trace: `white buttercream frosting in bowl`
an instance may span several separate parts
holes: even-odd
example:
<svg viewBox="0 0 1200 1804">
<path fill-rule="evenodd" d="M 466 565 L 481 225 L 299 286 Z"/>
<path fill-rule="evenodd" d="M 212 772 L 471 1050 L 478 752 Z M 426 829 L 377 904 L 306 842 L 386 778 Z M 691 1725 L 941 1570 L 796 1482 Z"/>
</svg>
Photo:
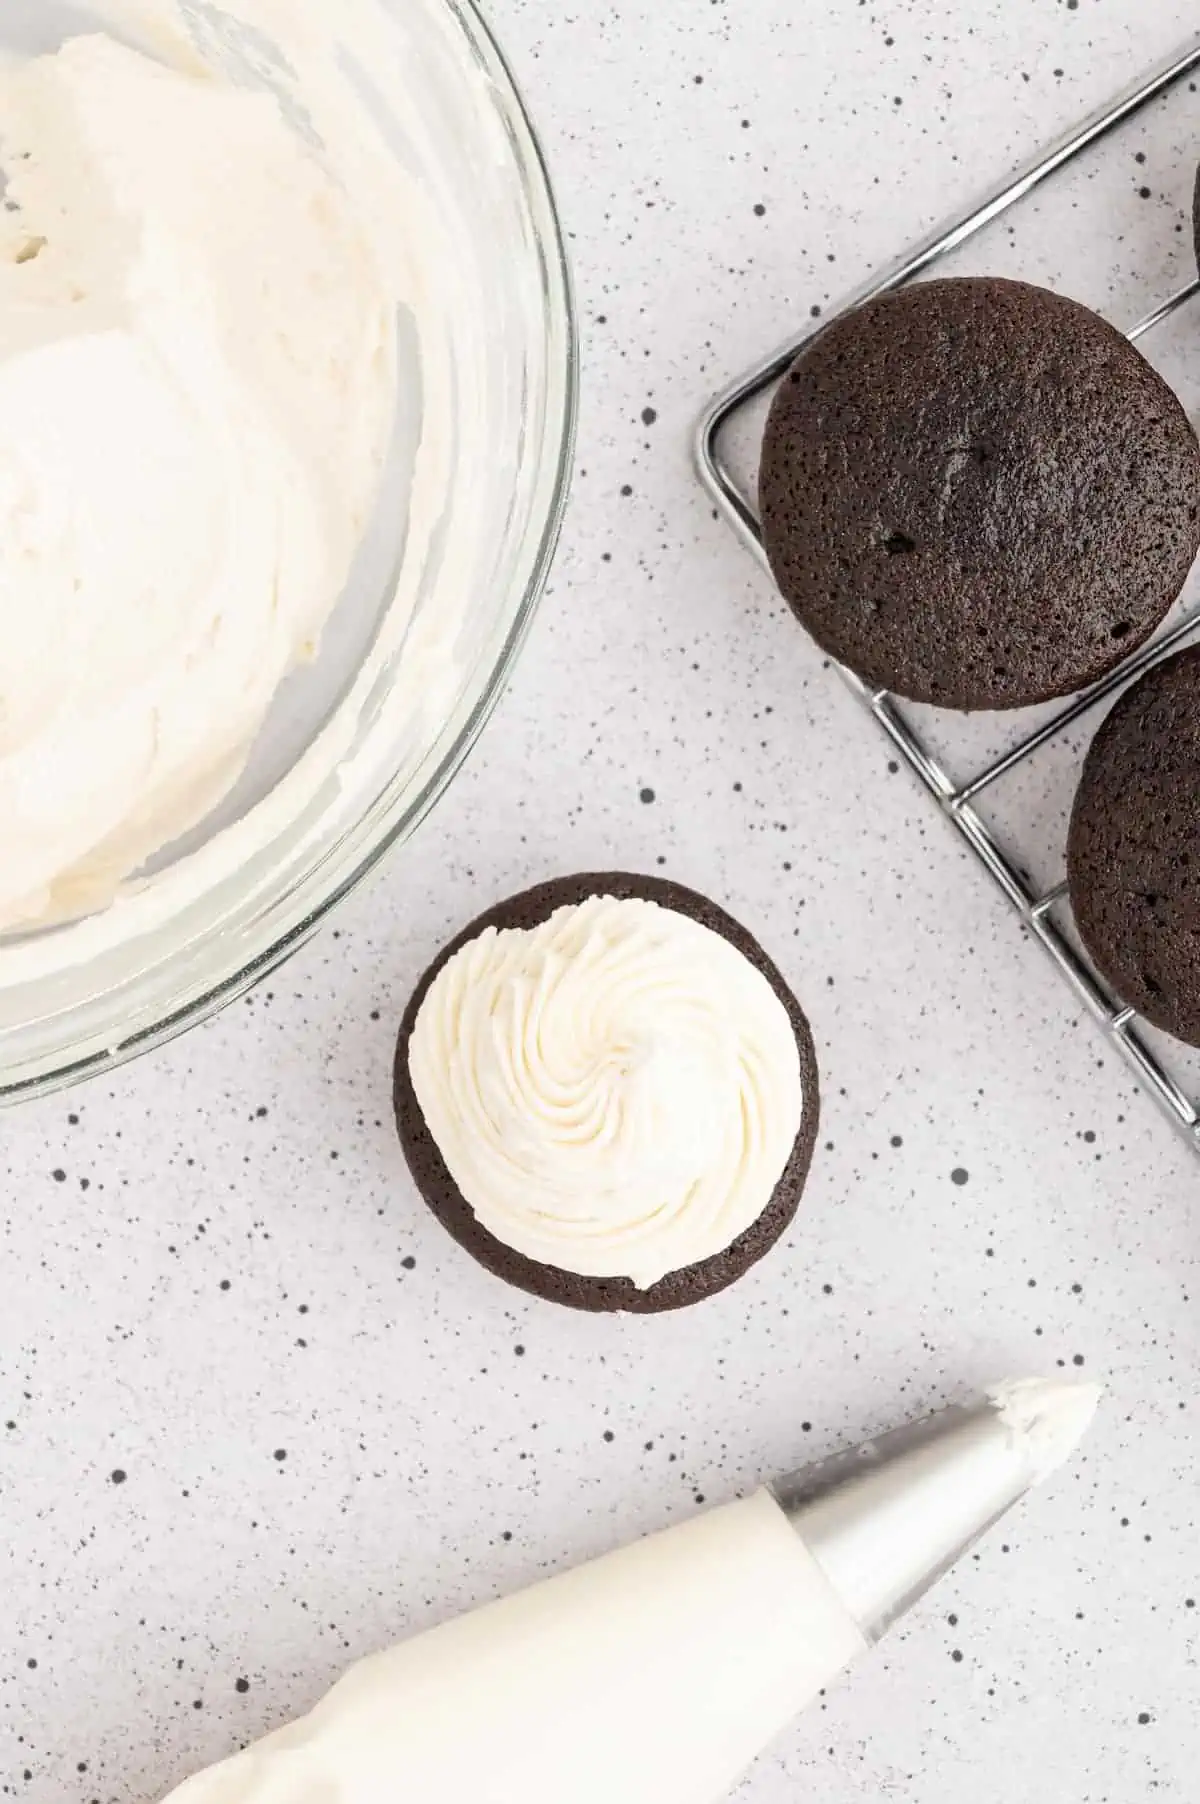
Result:
<svg viewBox="0 0 1200 1804">
<path fill-rule="evenodd" d="M 285 119 L 277 98 L 157 60 L 100 33 L 72 38 L 58 52 L 0 69 L 0 155 L 8 180 L 0 223 L 0 859 L 0 927 L 69 916 L 109 903 L 123 878 L 199 822 L 239 778 L 284 676 L 312 656 L 343 589 L 380 482 L 396 401 L 394 301 L 347 192 Z"/>
<path fill-rule="evenodd" d="M 22 0 L 0 11 L 0 833 L 0 1099 L 31 1095 L 131 1057 L 230 1000 L 288 954 L 423 816 L 459 764 L 501 689 L 541 590 L 562 513 L 573 437 L 576 349 L 562 241 L 535 139 L 493 40 L 466 0 Z"/>
<path fill-rule="evenodd" d="M 425 1122 L 456 1185 L 482 1225 L 498 1240 L 531 1260 L 582 1276 L 629 1279 L 641 1289 L 724 1252 L 759 1219 L 773 1198 L 802 1126 L 805 1103 L 799 1047 L 787 1010 L 764 975 L 730 941 L 694 920 L 648 900 L 600 897 L 562 908 L 534 929 L 487 930 L 455 954 L 437 974 L 421 1006 L 409 1046 L 409 1073 Z"/>
</svg>

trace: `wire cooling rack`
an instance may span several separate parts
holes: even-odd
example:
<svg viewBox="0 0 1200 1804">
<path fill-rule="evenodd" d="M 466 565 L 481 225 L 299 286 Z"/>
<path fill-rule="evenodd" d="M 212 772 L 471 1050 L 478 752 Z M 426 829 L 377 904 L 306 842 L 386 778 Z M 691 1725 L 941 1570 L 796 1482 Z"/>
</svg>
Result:
<svg viewBox="0 0 1200 1804">
<path fill-rule="evenodd" d="M 1068 748 L 1077 772 L 1079 748 L 1071 743 L 1071 729 L 1107 698 L 1200 630 L 1200 595 L 1195 595 L 1162 633 L 1097 686 L 1042 717 L 1013 717 L 1022 722 L 1016 741 L 957 777 L 950 774 L 943 755 L 930 741 L 931 712 L 903 705 L 887 692 L 870 689 L 848 670 L 840 673 L 951 824 L 1144 1085 L 1196 1152 L 1200 1154 L 1200 1065 L 1180 1047 L 1153 1031 L 1107 986 L 1085 954 L 1072 921 L 1065 877 L 1038 879 L 1020 840 L 1019 826 L 1009 833 L 997 826 L 991 805 L 1008 787 L 1019 795 L 1022 776 L 1047 747 Z M 1184 88 L 1200 67 L 1199 37 L 1191 46 L 1045 151 L 976 208 L 922 244 L 851 297 L 840 311 L 847 311 L 926 274 L 1074 164 L 1105 139 Z M 738 535 L 766 567 L 755 482 L 739 477 L 727 452 L 727 439 L 771 393 L 805 343 L 829 322 L 825 319 L 793 337 L 712 401 L 698 426 L 697 455 L 701 480 Z M 1200 280 L 1194 279 L 1160 297 L 1126 334 L 1148 351 L 1152 338 L 1200 292 Z M 1064 825 L 1060 809 L 1054 869 L 1065 872 Z M 1190 126 L 1200 154 L 1200 131 Z"/>
</svg>

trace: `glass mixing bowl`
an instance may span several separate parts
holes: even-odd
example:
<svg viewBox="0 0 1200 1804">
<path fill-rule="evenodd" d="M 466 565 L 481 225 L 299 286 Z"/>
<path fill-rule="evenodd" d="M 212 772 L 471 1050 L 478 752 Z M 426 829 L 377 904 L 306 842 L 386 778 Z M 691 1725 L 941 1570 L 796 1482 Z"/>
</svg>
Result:
<svg viewBox="0 0 1200 1804">
<path fill-rule="evenodd" d="M 77 1081 L 168 1040 L 244 992 L 285 959 L 421 820 L 455 774 L 503 688 L 541 592 L 561 521 L 572 450 L 578 372 L 568 272 L 548 177 L 529 120 L 496 44 L 468 0 L 30 0 L 10 0 L 0 15 L 0 50 L 25 55 L 55 49 L 63 38 L 100 23 L 122 35 L 125 14 L 168 11 L 183 20 L 194 42 L 234 80 L 274 87 L 300 131 L 308 127 L 285 44 L 263 30 L 256 6 L 283 20 L 311 5 L 338 37 L 339 69 L 351 72 L 359 101 L 440 226 L 429 270 L 448 298 L 432 322 L 405 314 L 398 320 L 402 376 L 395 438 L 380 505 L 316 663 L 287 681 L 242 782 L 212 819 L 137 875 L 110 910 L 78 921 L 0 940 L 0 1099 L 12 1101 Z M 418 449 L 436 432 L 440 448 L 434 504 L 415 522 L 411 502 Z"/>
</svg>

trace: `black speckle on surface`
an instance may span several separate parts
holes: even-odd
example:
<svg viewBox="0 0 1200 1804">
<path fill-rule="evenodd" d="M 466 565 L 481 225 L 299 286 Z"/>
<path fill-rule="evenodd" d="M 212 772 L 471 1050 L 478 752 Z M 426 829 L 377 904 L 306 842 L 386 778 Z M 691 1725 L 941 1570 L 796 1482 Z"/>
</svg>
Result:
<svg viewBox="0 0 1200 1804">
<path fill-rule="evenodd" d="M 653 425 L 657 421 L 658 415 L 657 411 L 653 406 L 647 405 L 642 411 L 641 418 L 643 423 L 647 426 Z"/>
<path fill-rule="evenodd" d="M 66 1182 L 67 1174 L 62 1168 L 57 1168 L 51 1173 L 54 1181 L 61 1184 Z"/>
<path fill-rule="evenodd" d="M 755 203 L 753 210 L 756 217 L 764 217 L 767 209 L 763 203 Z"/>
<path fill-rule="evenodd" d="M 656 793 L 654 789 L 649 787 L 643 787 L 639 793 L 639 798 L 643 805 L 650 805 L 654 803 L 656 799 Z"/>
<path fill-rule="evenodd" d="M 276 1462 L 283 1463 L 288 1457 L 286 1449 L 280 1448 L 274 1451 L 273 1457 Z"/>
<path fill-rule="evenodd" d="M 409 1255 L 402 1259 L 401 1264 L 404 1270 L 411 1271 L 416 1268 L 417 1261 L 414 1256 Z"/>
<path fill-rule="evenodd" d="M 250 1682 L 244 1677 L 238 1679 L 235 1683 L 235 1691 L 240 1694 L 245 1694 L 249 1692 L 250 1688 Z"/>
<path fill-rule="evenodd" d="M 127 1474 L 125 1470 L 118 1468 L 113 1470 L 110 1476 L 110 1482 L 114 1485 L 121 1485 L 125 1483 L 127 1479 Z"/>
<path fill-rule="evenodd" d="M 1139 1725 L 1145 1726 L 1151 1723 L 1152 1718 L 1149 1712 L 1143 1711 L 1138 1713 L 1137 1721 Z"/>
<path fill-rule="evenodd" d="M 969 1173 L 964 1167 L 957 1167 L 951 1173 L 951 1180 L 954 1185 L 961 1187 L 966 1185 L 969 1180 Z"/>
</svg>

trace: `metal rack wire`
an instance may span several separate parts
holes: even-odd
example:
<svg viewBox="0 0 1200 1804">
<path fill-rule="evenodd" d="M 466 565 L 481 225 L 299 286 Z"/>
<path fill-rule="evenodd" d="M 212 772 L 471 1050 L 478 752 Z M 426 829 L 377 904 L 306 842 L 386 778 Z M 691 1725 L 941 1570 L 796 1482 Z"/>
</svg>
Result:
<svg viewBox="0 0 1200 1804">
<path fill-rule="evenodd" d="M 1091 690 L 1075 698 L 1022 737 L 1018 743 L 963 780 L 954 781 L 920 735 L 905 707 L 885 691 L 872 691 L 848 670 L 840 673 L 924 787 L 946 820 L 953 826 L 1166 1115 L 1200 1154 L 1200 1098 L 1193 1099 L 1168 1067 L 1169 1051 L 1160 1052 L 1133 1010 L 1107 987 L 1072 934 L 1066 881 L 1044 888 L 1032 882 L 976 806 L 982 797 L 1064 733 L 1088 711 L 1200 631 L 1200 604 L 1197 600 L 1172 626 Z M 850 298 L 841 312 L 898 288 L 924 274 L 1150 104 L 1200 70 L 1199 37 L 1188 48 L 1046 150 L 976 208 L 928 240 Z M 765 567 L 761 526 L 753 495 L 739 484 L 722 448 L 726 429 L 774 388 L 805 343 L 826 325 L 826 320 L 793 337 L 718 395 L 706 410 L 698 428 L 696 451 L 701 481 L 739 536 Z M 1200 280 L 1193 280 L 1153 308 L 1127 335 L 1134 342 L 1152 333 L 1200 292 Z"/>
</svg>

